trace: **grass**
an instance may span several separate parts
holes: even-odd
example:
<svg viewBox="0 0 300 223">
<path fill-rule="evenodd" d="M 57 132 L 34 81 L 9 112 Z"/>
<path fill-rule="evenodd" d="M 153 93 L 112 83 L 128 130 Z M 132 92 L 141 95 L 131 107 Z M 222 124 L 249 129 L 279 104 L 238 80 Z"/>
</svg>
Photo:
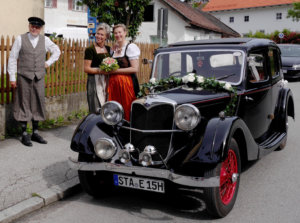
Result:
<svg viewBox="0 0 300 223">
<path fill-rule="evenodd" d="M 43 130 L 56 128 L 58 127 L 65 126 L 76 123 L 80 120 L 87 115 L 88 115 L 88 111 L 84 110 L 81 110 L 77 112 L 74 112 L 65 119 L 64 117 L 60 116 L 56 119 L 50 119 L 43 121 L 39 122 L 39 129 Z M 7 134 L 5 138 L 11 137 L 15 137 L 20 135 L 22 131 L 20 126 L 18 125 L 15 127 L 9 127 L 7 130 Z M 27 132 L 31 134 L 32 132 L 32 127 L 30 122 L 28 122 L 27 125 Z"/>
</svg>

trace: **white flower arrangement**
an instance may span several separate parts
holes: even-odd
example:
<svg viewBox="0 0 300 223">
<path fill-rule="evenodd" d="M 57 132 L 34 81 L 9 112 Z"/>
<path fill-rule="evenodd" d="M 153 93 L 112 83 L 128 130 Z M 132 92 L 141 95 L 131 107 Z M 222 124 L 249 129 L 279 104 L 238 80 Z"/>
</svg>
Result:
<svg viewBox="0 0 300 223">
<path fill-rule="evenodd" d="M 152 84 L 155 84 L 156 83 L 156 79 L 154 78 L 152 78 L 148 81 Z"/>
<path fill-rule="evenodd" d="M 226 107 L 224 112 L 228 115 L 233 115 L 235 110 L 235 106 L 237 99 L 237 94 L 235 88 L 232 87 L 230 83 L 216 80 L 212 78 L 206 78 L 202 76 L 198 76 L 194 73 L 190 73 L 180 78 L 172 76 L 168 78 L 157 80 L 155 78 L 151 78 L 148 83 L 144 83 L 141 87 L 139 94 L 138 92 L 138 97 L 146 96 L 150 93 L 156 93 L 178 87 L 182 87 L 187 90 L 198 90 L 200 91 L 204 89 L 208 89 L 216 91 L 224 91 L 230 93 L 231 99 L 230 103 Z"/>
</svg>

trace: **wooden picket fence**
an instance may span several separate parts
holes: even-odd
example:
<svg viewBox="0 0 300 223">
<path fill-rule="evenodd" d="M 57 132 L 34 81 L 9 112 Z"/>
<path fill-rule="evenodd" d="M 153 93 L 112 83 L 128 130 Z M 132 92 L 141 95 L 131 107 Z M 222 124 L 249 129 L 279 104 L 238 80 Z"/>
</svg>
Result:
<svg viewBox="0 0 300 223">
<path fill-rule="evenodd" d="M 69 39 L 63 40 L 54 40 L 61 50 L 61 54 L 59 60 L 46 70 L 47 74 L 45 78 L 45 91 L 46 97 L 60 96 L 78 92 L 86 91 L 86 87 L 87 75 L 84 71 L 84 54 L 85 48 L 91 44 L 89 41 L 81 41 L 83 40 L 76 41 Z M 10 51 L 15 38 L 5 37 L 1 36 L 0 54 L 1 60 L 0 100 L 0 105 L 12 103 L 15 94 L 14 90 L 10 88 L 9 76 L 6 70 Z M 149 80 L 151 68 L 149 64 L 143 64 L 142 59 L 146 58 L 152 61 L 154 50 L 159 46 L 158 44 L 140 43 L 136 43 L 139 47 L 141 51 L 139 71 L 137 75 L 140 83 L 146 82 Z M 47 59 L 50 55 L 48 52 Z"/>
</svg>

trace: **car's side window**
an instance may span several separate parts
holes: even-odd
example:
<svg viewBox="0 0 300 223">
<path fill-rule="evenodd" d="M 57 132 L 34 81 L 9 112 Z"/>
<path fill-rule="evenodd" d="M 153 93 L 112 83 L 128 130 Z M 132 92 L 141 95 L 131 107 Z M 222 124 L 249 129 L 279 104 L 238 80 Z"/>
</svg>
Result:
<svg viewBox="0 0 300 223">
<path fill-rule="evenodd" d="M 273 78 L 277 77 L 280 73 L 279 56 L 278 51 L 275 49 L 269 49 L 268 54 L 269 61 L 270 65 L 270 70 L 272 78 Z"/>
<path fill-rule="evenodd" d="M 252 52 L 254 53 L 250 53 L 248 57 L 248 68 L 247 73 L 248 71 L 247 77 L 249 82 L 253 83 L 260 82 L 264 81 L 268 79 L 268 76 L 266 66 L 266 61 L 263 52 Z"/>
</svg>

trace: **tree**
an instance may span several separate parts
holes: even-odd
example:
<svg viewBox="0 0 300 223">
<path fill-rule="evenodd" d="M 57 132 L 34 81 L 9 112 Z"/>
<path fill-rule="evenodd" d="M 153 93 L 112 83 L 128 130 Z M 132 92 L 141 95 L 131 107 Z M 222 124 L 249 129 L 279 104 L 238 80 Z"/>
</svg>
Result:
<svg viewBox="0 0 300 223">
<path fill-rule="evenodd" d="M 81 0 L 82 3 L 87 5 L 90 9 L 91 15 L 96 16 L 99 22 L 104 22 L 110 25 L 121 23 L 125 24 L 128 29 L 128 34 L 133 40 L 137 36 L 139 27 L 144 20 L 144 16 L 145 8 L 152 0 L 131 0 L 127 1 L 121 0 Z"/>
<path fill-rule="evenodd" d="M 290 17 L 294 20 L 292 21 L 299 21 L 300 17 L 300 2 L 296 2 L 294 3 L 293 4 L 293 9 L 289 9 L 288 12 L 287 18 L 291 18 Z"/>
</svg>

